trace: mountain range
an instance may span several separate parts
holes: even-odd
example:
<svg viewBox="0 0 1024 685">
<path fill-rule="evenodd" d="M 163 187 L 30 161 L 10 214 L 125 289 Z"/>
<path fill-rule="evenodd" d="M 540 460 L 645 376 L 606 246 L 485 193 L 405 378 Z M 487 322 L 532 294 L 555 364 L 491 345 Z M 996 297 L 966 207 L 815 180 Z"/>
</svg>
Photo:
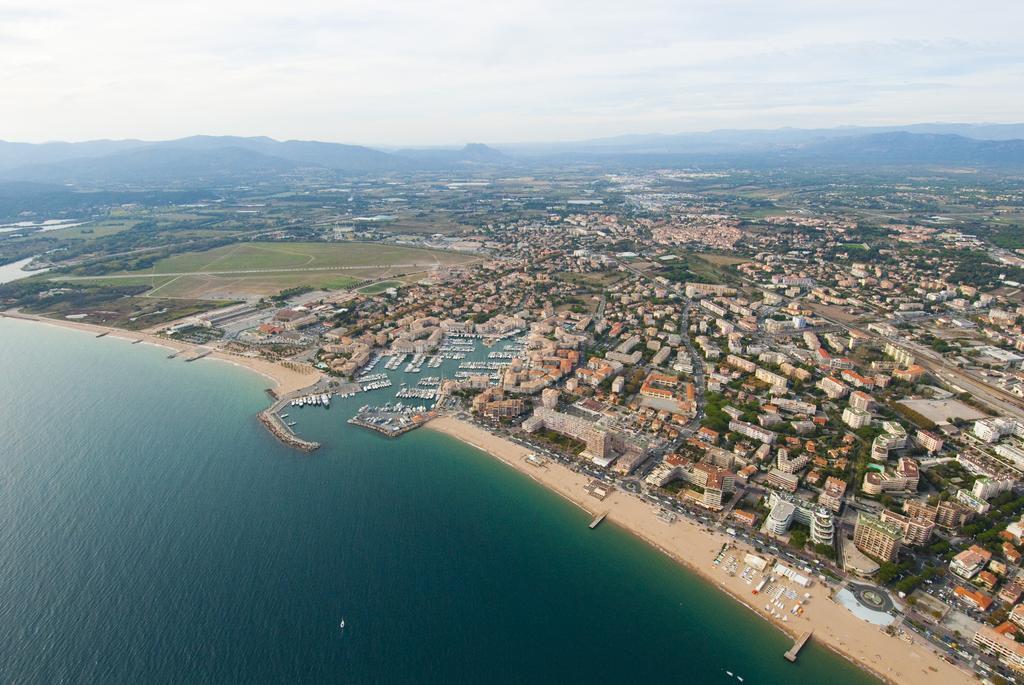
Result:
<svg viewBox="0 0 1024 685">
<path fill-rule="evenodd" d="M 267 137 L 195 136 L 168 141 L 106 140 L 34 144 L 0 141 L 0 182 L 29 182 L 91 187 L 120 186 L 151 187 L 168 185 L 187 187 L 265 181 L 310 172 L 356 175 L 424 171 L 466 172 L 473 170 L 572 163 L 699 165 L 842 166 L 871 167 L 956 165 L 961 166 L 1024 169 L 1024 124 L 983 125 L 975 124 L 922 124 L 903 127 L 847 127 L 827 129 L 718 130 L 702 133 L 632 135 L 572 142 L 511 144 L 494 147 L 476 143 L 459 148 L 409 148 L 389 150 L 319 141 L 275 140 Z"/>
</svg>

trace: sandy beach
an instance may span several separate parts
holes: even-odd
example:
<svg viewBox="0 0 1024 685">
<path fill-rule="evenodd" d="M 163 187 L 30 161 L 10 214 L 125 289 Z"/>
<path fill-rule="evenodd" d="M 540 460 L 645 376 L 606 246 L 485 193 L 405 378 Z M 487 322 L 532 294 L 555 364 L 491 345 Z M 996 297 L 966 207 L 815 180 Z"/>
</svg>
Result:
<svg viewBox="0 0 1024 685">
<path fill-rule="evenodd" d="M 752 587 L 738 575 L 731 576 L 711 563 L 727 541 L 735 547 L 733 554 L 741 558 L 745 552 L 755 551 L 734 538 L 711 531 L 682 517 L 670 524 L 659 519 L 657 509 L 639 497 L 617 490 L 602 501 L 592 496 L 584 489 L 590 479 L 548 459 L 540 467 L 525 460 L 529 450 L 467 422 L 450 417 L 440 417 L 427 424 L 428 428 L 450 435 L 493 456 L 593 514 L 607 512 L 607 519 L 645 540 L 718 587 L 793 637 L 813 629 L 813 640 L 826 646 L 887 682 L 914 685 L 974 682 L 974 677 L 943 660 L 920 637 L 893 637 L 876 626 L 860 619 L 830 598 L 830 587 L 817 579 L 808 591 L 811 595 L 801 616 L 786 614 L 789 622 L 783 623 L 764 610 L 765 598 L 752 596 Z"/>
<path fill-rule="evenodd" d="M 133 341 L 140 340 L 145 344 L 153 345 L 176 351 L 186 356 L 212 350 L 205 358 L 219 360 L 257 373 L 271 381 L 273 390 L 279 397 L 311 386 L 319 380 L 320 374 L 313 371 L 290 367 L 258 357 L 250 357 L 232 353 L 209 346 L 200 346 L 168 339 L 147 332 L 133 331 L 75 321 L 55 319 L 16 312 L 0 312 L 0 316 L 25 320 L 88 332 L 97 335 L 105 333 L 109 336 Z"/>
</svg>

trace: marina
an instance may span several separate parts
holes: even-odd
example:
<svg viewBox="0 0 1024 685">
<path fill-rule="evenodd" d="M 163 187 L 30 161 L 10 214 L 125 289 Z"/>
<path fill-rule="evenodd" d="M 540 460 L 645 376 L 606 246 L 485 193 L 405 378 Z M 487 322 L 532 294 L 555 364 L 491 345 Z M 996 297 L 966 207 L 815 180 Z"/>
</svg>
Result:
<svg viewBox="0 0 1024 685">
<path fill-rule="evenodd" d="M 327 393 L 314 393 L 289 400 L 289 406 L 300 408 L 307 406 L 320 406 L 326 408 L 330 407 L 331 396 Z"/>
<path fill-rule="evenodd" d="M 500 370 L 510 365 L 506 362 L 469 361 L 464 361 L 459 364 L 459 369 L 470 370 Z"/>
<path fill-rule="evenodd" d="M 437 397 L 437 389 L 409 388 L 403 388 L 396 393 L 396 398 L 403 399 L 410 399 L 433 400 Z"/>
<path fill-rule="evenodd" d="M 425 411 L 420 407 L 407 406 L 400 402 L 395 405 L 387 404 L 380 406 L 371 406 L 367 405 L 361 408 L 355 416 L 348 420 L 348 423 L 378 432 L 389 437 L 396 437 L 421 426 L 435 416 L 433 411 Z"/>
</svg>

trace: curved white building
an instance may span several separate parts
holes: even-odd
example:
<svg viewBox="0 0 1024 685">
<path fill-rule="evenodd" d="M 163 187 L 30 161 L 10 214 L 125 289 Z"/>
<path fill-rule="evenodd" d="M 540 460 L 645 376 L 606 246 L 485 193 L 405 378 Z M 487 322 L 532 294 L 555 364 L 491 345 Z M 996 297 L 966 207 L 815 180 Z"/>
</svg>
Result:
<svg viewBox="0 0 1024 685">
<path fill-rule="evenodd" d="M 794 521 L 807 525 L 810 530 L 810 539 L 815 544 L 833 545 L 835 526 L 833 512 L 826 507 L 783 493 L 772 491 L 769 496 L 769 505 L 771 509 L 765 523 L 765 529 L 772 534 L 783 535 Z"/>
</svg>

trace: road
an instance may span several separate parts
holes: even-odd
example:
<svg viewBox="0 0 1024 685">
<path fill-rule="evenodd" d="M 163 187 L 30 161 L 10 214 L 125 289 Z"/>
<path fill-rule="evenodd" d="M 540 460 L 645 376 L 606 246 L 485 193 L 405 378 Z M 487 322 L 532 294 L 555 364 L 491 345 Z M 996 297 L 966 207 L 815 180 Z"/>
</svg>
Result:
<svg viewBox="0 0 1024 685">
<path fill-rule="evenodd" d="M 1013 417 L 1024 420 L 1024 400 L 1003 389 L 993 386 L 982 379 L 951 363 L 929 348 L 898 336 L 878 336 L 883 339 L 908 349 L 914 354 L 916 363 L 933 373 L 946 383 L 958 386 L 981 401 L 991 405 L 994 409 Z M 819 317 L 848 331 L 850 326 L 829 318 L 819 313 Z"/>
<path fill-rule="evenodd" d="M 696 350 L 689 335 L 689 316 L 693 301 L 689 298 L 685 298 L 680 320 L 679 334 L 691 358 L 693 369 L 693 381 L 696 397 L 695 416 L 680 430 L 678 438 L 665 449 L 671 449 L 675 446 L 680 444 L 698 429 L 701 421 L 704 417 L 705 395 L 706 386 L 705 381 L 705 370 L 703 358 Z M 653 280 L 649 275 L 642 271 L 634 268 L 625 262 L 617 261 L 618 265 L 627 271 L 647 281 Z M 602 315 L 603 313 L 604 300 L 602 297 Z M 678 294 L 678 284 L 675 288 Z"/>
<path fill-rule="evenodd" d="M 916 363 L 934 373 L 947 382 L 957 385 L 1002 412 L 1024 420 L 1024 400 L 1003 389 L 994 386 L 945 360 L 942 356 L 923 346 L 900 338 L 891 338 L 892 343 L 906 347 L 914 353 Z"/>
</svg>

